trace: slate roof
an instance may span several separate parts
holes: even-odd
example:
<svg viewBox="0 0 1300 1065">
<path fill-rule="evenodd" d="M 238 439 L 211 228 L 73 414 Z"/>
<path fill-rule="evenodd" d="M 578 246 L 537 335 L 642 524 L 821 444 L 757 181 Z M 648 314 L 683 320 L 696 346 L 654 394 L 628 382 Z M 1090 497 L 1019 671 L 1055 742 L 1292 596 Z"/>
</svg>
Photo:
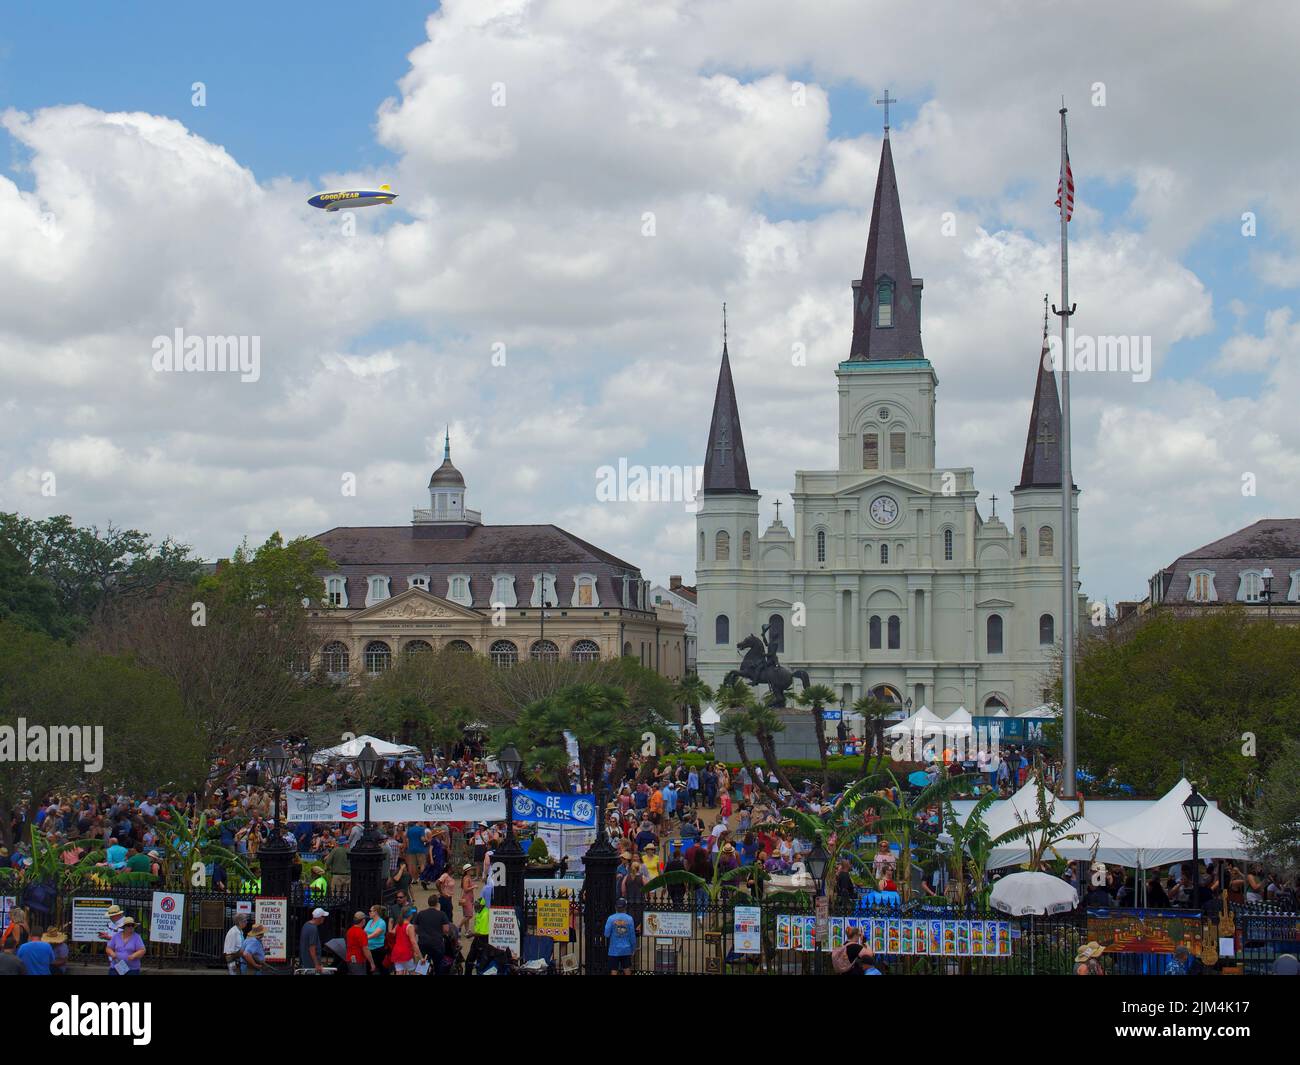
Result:
<svg viewBox="0 0 1300 1065">
<path fill-rule="evenodd" d="M 915 296 L 890 142 L 887 136 L 883 143 L 862 276 L 855 300 L 853 336 L 849 361 L 880 361 L 924 358 L 920 329 L 920 306 Z M 877 283 L 887 276 L 894 284 L 892 326 L 882 327 L 876 324 L 875 304 Z"/>
<path fill-rule="evenodd" d="M 1236 601 L 1242 571 L 1270 568 L 1274 572 L 1273 588 L 1274 603 L 1285 602 L 1290 588 L 1289 574 L 1300 567 L 1300 518 L 1262 519 L 1229 535 L 1182 555 L 1156 576 L 1162 583 L 1161 601 L 1165 603 L 1189 602 L 1190 576 L 1193 571 L 1204 569 L 1212 570 L 1218 603 Z"/>
<path fill-rule="evenodd" d="M 758 494 L 751 488 L 744 447 L 743 438 L 726 342 L 724 341 L 722 357 L 708 439 L 702 487 L 703 493 L 735 493 Z"/>
</svg>

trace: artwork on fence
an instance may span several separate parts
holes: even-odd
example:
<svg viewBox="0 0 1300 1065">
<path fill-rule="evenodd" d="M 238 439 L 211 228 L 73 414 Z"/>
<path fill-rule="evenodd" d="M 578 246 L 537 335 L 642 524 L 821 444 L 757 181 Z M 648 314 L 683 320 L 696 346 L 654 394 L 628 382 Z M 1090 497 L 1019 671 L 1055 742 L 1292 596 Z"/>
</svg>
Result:
<svg viewBox="0 0 1300 1065">
<path fill-rule="evenodd" d="M 848 929 L 857 928 L 875 953 L 886 955 L 928 955 L 961 957 L 984 956 L 1010 956 L 1010 922 L 997 920 L 845 917 L 832 917 L 829 921 L 828 949 L 834 950 L 845 944 Z M 776 945 L 778 950 L 812 951 L 816 950 L 815 917 L 783 914 L 776 918 Z"/>
<path fill-rule="evenodd" d="M 1181 910 L 1113 909 L 1088 909 L 1087 914 L 1087 938 L 1102 945 L 1108 953 L 1172 954 L 1179 946 L 1185 946 L 1193 955 L 1200 956 L 1202 948 L 1202 923 L 1200 915 Z"/>
</svg>

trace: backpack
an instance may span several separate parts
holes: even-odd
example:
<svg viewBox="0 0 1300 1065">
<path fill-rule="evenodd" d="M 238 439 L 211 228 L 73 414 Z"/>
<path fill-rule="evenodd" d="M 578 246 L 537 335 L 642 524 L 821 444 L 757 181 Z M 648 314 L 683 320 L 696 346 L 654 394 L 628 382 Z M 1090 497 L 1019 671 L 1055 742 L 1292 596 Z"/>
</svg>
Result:
<svg viewBox="0 0 1300 1065">
<path fill-rule="evenodd" d="M 836 974 L 847 974 L 852 967 L 852 963 L 847 954 L 847 945 L 842 945 L 831 952 L 831 958 L 833 969 Z"/>
</svg>

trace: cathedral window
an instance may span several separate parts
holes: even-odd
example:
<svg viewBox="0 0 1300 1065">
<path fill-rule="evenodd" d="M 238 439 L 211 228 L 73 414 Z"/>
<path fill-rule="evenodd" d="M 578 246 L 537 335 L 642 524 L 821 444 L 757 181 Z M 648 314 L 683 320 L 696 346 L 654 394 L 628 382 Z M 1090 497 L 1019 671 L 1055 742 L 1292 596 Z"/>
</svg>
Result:
<svg viewBox="0 0 1300 1065">
<path fill-rule="evenodd" d="M 729 643 L 729 618 L 725 615 L 718 615 L 715 619 L 715 643 L 719 645 L 724 645 Z"/>
<path fill-rule="evenodd" d="M 881 618 L 877 615 L 872 615 L 869 620 L 869 649 L 881 649 Z"/>
<path fill-rule="evenodd" d="M 1027 534 L 1025 528 L 1021 527 L 1019 531 L 1018 539 L 1019 555 L 1022 559 L 1027 557 Z"/>
<path fill-rule="evenodd" d="M 391 650 L 388 644 L 382 641 L 373 641 L 367 644 L 364 654 L 364 661 L 366 670 L 371 676 L 387 671 L 391 662 Z"/>
<path fill-rule="evenodd" d="M 752 560 L 752 545 L 751 534 L 748 530 L 742 533 L 741 550 L 741 559 L 745 561 Z"/>
<path fill-rule="evenodd" d="M 887 565 L 889 562 L 889 544 L 882 544 L 880 548 L 880 561 L 881 565 Z"/>
<path fill-rule="evenodd" d="M 890 461 L 892 469 L 901 469 L 906 467 L 906 434 L 902 432 L 890 432 Z"/>
<path fill-rule="evenodd" d="M 1051 646 L 1054 642 L 1054 617 L 1050 614 L 1042 614 L 1039 619 L 1039 641 L 1041 646 Z"/>
<path fill-rule="evenodd" d="M 817 562 L 826 562 L 826 535 L 825 530 L 818 530 L 816 534 L 816 544 Z"/>
<path fill-rule="evenodd" d="M 474 648 L 466 641 L 457 639 L 450 641 L 445 645 L 446 649 L 460 653 L 472 653 Z"/>
<path fill-rule="evenodd" d="M 883 328 L 893 327 L 893 312 L 894 286 L 891 280 L 883 279 L 877 285 L 876 293 L 877 297 L 876 318 L 876 326 Z"/>
<path fill-rule="evenodd" d="M 953 530 L 948 528 L 943 531 L 943 556 L 945 561 L 952 561 L 954 556 L 953 551 Z"/>
<path fill-rule="evenodd" d="M 404 655 L 408 658 L 428 653 L 432 653 L 433 649 L 431 644 L 424 640 L 417 639 L 408 642 L 403 649 Z"/>
<path fill-rule="evenodd" d="M 864 433 L 863 440 L 863 470 L 875 470 L 879 468 L 879 437 L 875 432 Z"/>
<path fill-rule="evenodd" d="M 1052 558 L 1054 549 L 1054 539 L 1052 526 L 1041 526 L 1038 532 L 1038 554 L 1040 558 Z"/>
<path fill-rule="evenodd" d="M 1000 615 L 994 614 L 988 617 L 986 624 L 986 649 L 988 654 L 1003 654 L 1003 620 Z"/>
<path fill-rule="evenodd" d="M 900 649 L 901 645 L 901 622 L 899 616 L 895 615 L 891 615 L 888 620 L 887 632 L 888 644 L 888 649 Z"/>
<path fill-rule="evenodd" d="M 730 541 L 729 534 L 724 530 L 719 530 L 716 535 L 715 540 L 715 561 L 728 561 L 730 556 Z"/>
</svg>

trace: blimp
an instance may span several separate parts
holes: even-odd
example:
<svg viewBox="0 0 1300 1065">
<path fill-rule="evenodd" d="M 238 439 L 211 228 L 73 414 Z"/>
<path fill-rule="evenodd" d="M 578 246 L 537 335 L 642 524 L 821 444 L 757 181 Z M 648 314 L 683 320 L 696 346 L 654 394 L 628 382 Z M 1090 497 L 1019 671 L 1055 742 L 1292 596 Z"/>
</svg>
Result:
<svg viewBox="0 0 1300 1065">
<path fill-rule="evenodd" d="M 322 192 L 310 198 L 308 202 L 311 206 L 331 212 L 344 208 L 357 208 L 383 204 L 391 205 L 398 195 L 392 192 L 389 185 L 383 184 L 376 190 L 349 190 Z"/>
</svg>

